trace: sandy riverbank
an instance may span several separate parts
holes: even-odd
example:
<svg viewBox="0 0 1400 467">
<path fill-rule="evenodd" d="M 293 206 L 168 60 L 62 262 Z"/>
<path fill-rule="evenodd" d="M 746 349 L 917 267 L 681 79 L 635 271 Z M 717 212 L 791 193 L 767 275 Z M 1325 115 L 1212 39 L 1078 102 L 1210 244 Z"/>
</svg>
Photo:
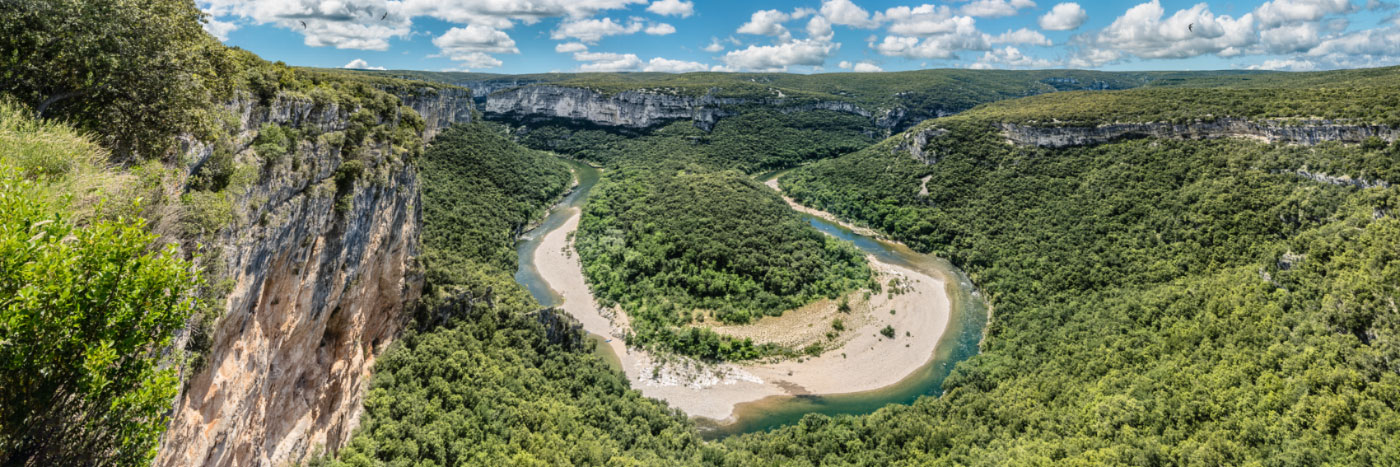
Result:
<svg viewBox="0 0 1400 467">
<path fill-rule="evenodd" d="M 869 259 L 884 283 L 897 276 L 908 285 L 908 292 L 896 295 L 874 294 L 869 301 L 855 299 L 852 312 L 833 315 L 834 302 L 778 318 L 768 318 L 744 329 L 728 329 L 730 333 L 754 337 L 756 341 L 791 339 L 789 330 L 823 334 L 830 329 L 830 317 L 841 316 L 847 327 L 821 356 L 773 362 L 707 365 L 689 359 L 671 356 L 659 358 L 624 345 L 621 337 L 627 328 L 626 316 L 599 309 L 587 287 L 578 258 L 567 239 L 577 229 L 580 212 L 574 207 L 562 227 L 546 234 L 535 254 L 535 263 L 543 279 L 564 298 L 562 308 L 578 319 L 589 332 L 611 337 L 610 345 L 619 358 L 632 386 L 646 396 L 661 399 L 693 416 L 722 420 L 731 418 L 736 405 L 779 395 L 835 394 L 866 391 L 888 386 L 900 381 L 928 362 L 949 321 L 950 304 L 943 281 L 918 271 Z M 897 331 L 892 339 L 879 334 L 886 325 Z M 794 205 L 816 215 L 827 214 Z"/>
</svg>

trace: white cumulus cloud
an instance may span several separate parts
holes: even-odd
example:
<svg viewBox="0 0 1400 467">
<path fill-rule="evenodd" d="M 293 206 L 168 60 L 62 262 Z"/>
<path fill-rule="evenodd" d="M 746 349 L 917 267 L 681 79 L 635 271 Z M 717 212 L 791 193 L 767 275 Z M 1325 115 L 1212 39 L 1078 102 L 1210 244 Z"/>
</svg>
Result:
<svg viewBox="0 0 1400 467">
<path fill-rule="evenodd" d="M 988 50 L 993 40 L 1012 42 L 1021 40 L 1044 41 L 1044 37 L 1032 31 L 1018 31 L 1005 33 L 1002 37 L 994 38 L 977 29 L 975 19 L 969 16 L 952 16 L 950 12 L 940 8 L 926 5 L 915 9 L 888 9 L 883 16 L 891 21 L 890 32 L 895 33 L 878 42 L 873 36 L 868 42 L 871 48 L 883 55 L 919 59 L 954 59 L 959 51 L 978 50 Z"/>
<path fill-rule="evenodd" d="M 1248 13 L 1237 19 L 1230 16 L 1213 14 L 1203 2 L 1188 9 L 1179 10 L 1167 18 L 1158 0 L 1133 6 L 1097 35 L 1093 42 L 1099 47 L 1113 49 L 1147 59 L 1174 58 L 1185 58 L 1207 54 L 1216 54 L 1222 56 L 1233 56 L 1243 53 L 1243 48 L 1257 42 L 1253 15 Z"/>
<path fill-rule="evenodd" d="M 819 12 L 834 24 L 860 28 L 873 28 L 879 26 L 879 21 L 871 17 L 870 13 L 849 0 L 824 0 Z"/>
<path fill-rule="evenodd" d="M 658 0 L 651 3 L 646 10 L 657 15 L 688 17 L 694 13 L 694 5 L 692 1 L 674 0 Z"/>
<path fill-rule="evenodd" d="M 743 34 L 748 34 L 774 36 L 784 35 L 787 32 L 782 23 L 790 20 L 793 16 L 778 10 L 761 10 L 753 13 L 749 21 L 743 24 L 738 28 L 737 32 Z"/>
<path fill-rule="evenodd" d="M 705 71 L 710 68 L 702 63 L 690 61 L 674 60 L 657 57 L 648 61 L 643 71 L 654 72 L 683 73 Z"/>
<path fill-rule="evenodd" d="M 385 68 L 381 66 L 370 66 L 367 61 L 357 58 L 346 64 L 341 68 L 352 69 L 377 70 L 385 70 Z"/>
<path fill-rule="evenodd" d="M 579 42 L 569 42 L 556 45 L 555 50 L 558 53 L 569 53 L 587 51 L 588 47 L 584 44 Z"/>
<path fill-rule="evenodd" d="M 505 32 L 486 26 L 470 25 L 466 27 L 454 27 L 431 41 L 441 50 L 443 55 L 454 61 L 461 62 L 470 68 L 492 68 L 500 66 L 502 62 L 489 54 L 520 53 L 514 40 Z"/>
<path fill-rule="evenodd" d="M 1249 66 L 1248 69 L 1253 70 L 1277 70 L 1300 71 L 1309 71 L 1317 69 L 1317 64 L 1311 60 L 1289 59 L 1270 59 L 1258 64 Z"/>
<path fill-rule="evenodd" d="M 676 28 L 669 24 L 665 23 L 659 23 L 650 25 L 644 29 L 644 32 L 649 35 L 658 35 L 656 36 L 672 34 L 676 32 Z"/>
<path fill-rule="evenodd" d="M 999 49 L 994 49 L 985 53 L 980 60 L 969 67 L 976 69 L 1013 68 L 1051 68 L 1059 65 L 1054 62 L 1046 59 L 1029 56 L 1024 54 L 1016 47 L 1009 46 Z"/>
<path fill-rule="evenodd" d="M 601 53 L 580 52 L 574 54 L 575 61 L 588 62 L 579 66 L 580 71 L 589 72 L 607 72 L 630 71 L 636 70 L 642 66 L 642 62 L 635 54 Z"/>
<path fill-rule="evenodd" d="M 236 23 L 219 21 L 210 17 L 203 25 L 203 29 L 216 38 L 221 41 L 228 41 L 229 33 L 240 28 Z"/>
<path fill-rule="evenodd" d="M 1037 5 L 1031 0 L 973 0 L 959 9 L 960 12 L 965 15 L 979 17 L 998 17 L 1011 16 L 1017 14 L 1018 10 L 1025 8 L 1032 8 Z"/>
<path fill-rule="evenodd" d="M 1254 11 L 1254 15 L 1263 27 L 1272 27 L 1289 22 L 1302 21 L 1317 21 L 1328 15 L 1350 13 L 1356 11 L 1357 7 L 1348 0 L 1272 0 L 1262 4 Z"/>
<path fill-rule="evenodd" d="M 870 62 L 862 62 L 854 63 L 847 61 L 842 61 L 838 64 L 838 68 L 849 70 L 856 72 L 881 72 L 885 70 L 879 66 Z"/>
<path fill-rule="evenodd" d="M 1041 28 L 1050 31 L 1063 31 L 1076 29 L 1082 25 L 1087 19 L 1087 13 L 1079 4 L 1071 2 L 1056 4 L 1049 12 L 1039 18 L 1038 23 Z"/>
<path fill-rule="evenodd" d="M 745 49 L 728 52 L 722 59 L 728 69 L 763 71 L 785 71 L 787 67 L 796 65 L 819 66 L 835 51 L 839 48 L 839 44 L 818 40 L 806 39 L 804 40 L 794 40 L 774 45 L 752 45 Z"/>
<path fill-rule="evenodd" d="M 625 25 L 614 21 L 610 17 L 601 19 L 584 19 L 563 21 L 551 34 L 551 38 L 557 40 L 576 39 L 585 43 L 592 44 L 607 36 L 633 34 L 643 29 L 642 23 L 634 21 Z"/>
<path fill-rule="evenodd" d="M 1021 44 L 1043 46 L 1049 46 L 1053 45 L 1051 41 L 1038 31 L 1034 31 L 1026 28 L 1022 28 L 1017 30 L 1007 32 L 991 38 L 989 42 L 995 44 Z"/>
</svg>

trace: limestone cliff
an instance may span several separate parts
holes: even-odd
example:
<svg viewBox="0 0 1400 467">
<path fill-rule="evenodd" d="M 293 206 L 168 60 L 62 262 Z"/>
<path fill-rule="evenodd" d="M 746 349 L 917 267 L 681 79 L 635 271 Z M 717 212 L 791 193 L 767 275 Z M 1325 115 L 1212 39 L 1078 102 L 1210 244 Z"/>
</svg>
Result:
<svg viewBox="0 0 1400 467">
<path fill-rule="evenodd" d="M 645 128 L 676 120 L 691 120 L 698 127 L 708 131 L 722 118 L 740 113 L 747 107 L 761 106 L 785 112 L 824 110 L 852 114 L 873 119 L 871 123 L 888 129 L 903 120 L 904 111 L 890 111 L 875 113 L 849 102 L 831 100 L 827 101 L 795 100 L 776 93 L 773 97 L 759 98 L 720 97 L 710 93 L 699 96 L 684 96 L 657 90 L 628 90 L 609 95 L 594 90 L 576 87 L 548 85 L 532 85 L 503 90 L 489 95 L 486 100 L 485 113 L 524 119 L 555 118 L 585 121 L 596 125 L 635 128 Z"/>
<path fill-rule="evenodd" d="M 1332 141 L 1348 143 L 1358 143 L 1372 137 L 1394 142 L 1400 135 L 1400 130 L 1383 125 L 1352 125 L 1320 120 L 1285 122 L 1266 120 L 1259 121 L 1235 118 L 1223 118 L 1212 121 L 1202 121 L 1178 124 L 1163 122 L 1135 123 L 1114 123 L 1088 127 L 1049 127 L 1003 123 L 999 124 L 1002 133 L 1011 143 L 1047 147 L 1060 147 L 1099 144 L 1121 138 L 1136 137 L 1152 137 L 1177 139 L 1246 138 L 1262 141 L 1309 145 Z"/>
<path fill-rule="evenodd" d="M 398 93 L 403 102 L 424 118 L 424 140 L 431 140 L 438 132 L 454 123 L 467 123 L 471 121 L 474 106 L 472 100 L 473 92 L 463 89 L 446 88 L 442 89 L 423 88 L 411 93 Z"/>
<path fill-rule="evenodd" d="M 206 257 L 232 284 L 225 310 L 212 331 L 212 341 L 203 370 L 187 375 L 155 464 L 163 466 L 206 465 L 276 465 L 303 461 L 317 449 L 342 447 L 356 426 L 371 368 L 380 351 L 396 338 L 422 286 L 415 266 L 420 222 L 417 170 L 401 148 L 369 138 L 350 169 L 334 135 L 347 129 L 353 110 L 302 98 L 281 96 L 265 104 L 245 97 L 227 106 L 238 118 L 239 129 L 233 139 L 237 162 L 261 167 L 257 181 L 233 190 L 234 225 L 202 240 L 208 245 Z M 250 145 L 266 122 L 323 134 L 300 142 L 288 159 L 274 163 L 259 160 Z M 425 133 L 470 116 L 469 96 L 434 94 L 404 101 L 426 116 Z M 214 152 L 206 144 L 188 143 L 187 152 L 192 172 Z"/>
</svg>

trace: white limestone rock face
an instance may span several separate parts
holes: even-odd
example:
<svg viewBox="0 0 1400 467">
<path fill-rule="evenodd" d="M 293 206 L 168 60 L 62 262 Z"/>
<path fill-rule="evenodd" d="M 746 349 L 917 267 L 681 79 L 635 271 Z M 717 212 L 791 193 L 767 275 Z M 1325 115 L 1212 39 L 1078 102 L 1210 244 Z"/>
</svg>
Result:
<svg viewBox="0 0 1400 467">
<path fill-rule="evenodd" d="M 1015 144 L 1045 147 L 1063 147 L 1099 144 L 1126 137 L 1148 137 L 1180 139 L 1246 138 L 1265 142 L 1310 145 L 1326 142 L 1360 143 L 1372 137 L 1394 142 L 1400 135 L 1400 130 L 1382 125 L 1351 125 L 1322 120 L 1315 120 L 1296 122 L 1262 121 L 1234 118 L 1223 118 L 1212 121 L 1184 123 L 1151 122 L 1143 123 L 1112 123 L 1089 127 L 1062 127 L 1025 125 L 1000 122 L 999 127 L 1007 140 Z"/>
<path fill-rule="evenodd" d="M 407 310 L 421 291 L 421 277 L 414 267 L 418 244 L 420 213 L 417 168 L 389 151 L 390 145 L 370 143 L 363 176 L 350 183 L 337 185 L 335 176 L 342 163 L 340 148 L 319 137 L 315 142 L 304 141 L 290 156 L 297 164 L 285 162 L 264 170 L 259 180 L 234 195 L 235 224 L 203 240 L 218 254 L 208 255 L 234 284 L 223 315 L 215 326 L 207 362 L 201 372 L 182 375 L 185 383 L 174 405 L 171 424 L 163 438 L 155 464 L 159 466 L 214 465 L 281 465 L 305 461 L 317 448 L 336 449 L 344 445 L 356 428 L 374 359 L 399 335 Z M 235 159 L 245 163 L 255 160 L 249 145 L 264 122 L 332 132 L 344 129 L 351 111 L 331 105 L 317 106 L 307 99 L 280 97 L 264 105 L 246 97 L 229 104 L 241 122 Z M 192 172 L 211 151 L 197 143 L 186 148 Z"/>
<path fill-rule="evenodd" d="M 411 108 L 424 119 L 424 141 L 429 141 L 439 132 L 455 123 L 469 123 L 472 118 L 472 111 L 474 107 L 472 99 L 473 95 L 472 91 L 461 89 L 440 89 L 424 88 L 412 93 L 399 95 L 405 105 Z"/>
<path fill-rule="evenodd" d="M 684 96 L 656 90 L 629 90 L 610 95 L 585 88 L 549 85 L 532 85 L 497 91 L 487 97 L 485 107 L 487 113 L 519 118 L 553 118 L 584 121 L 596 125 L 642 129 L 677 120 L 691 120 L 698 127 L 708 131 L 722 118 L 739 114 L 747 107 L 767 107 L 786 113 L 822 110 L 851 114 L 872 119 L 872 125 L 897 125 L 903 119 L 904 111 L 885 111 L 878 115 L 849 102 L 839 101 L 798 101 L 787 97 L 749 98 L 718 97 L 711 93 L 700 96 Z"/>
</svg>

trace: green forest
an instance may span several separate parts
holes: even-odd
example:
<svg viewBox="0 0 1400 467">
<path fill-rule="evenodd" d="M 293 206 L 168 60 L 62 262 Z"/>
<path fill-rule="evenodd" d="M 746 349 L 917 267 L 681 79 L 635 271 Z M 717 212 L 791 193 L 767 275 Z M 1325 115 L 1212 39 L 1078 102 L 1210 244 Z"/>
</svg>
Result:
<svg viewBox="0 0 1400 467">
<path fill-rule="evenodd" d="M 699 463 L 705 447 L 685 415 L 629 389 L 627 379 L 590 350 L 595 343 L 550 310 L 543 310 L 512 276 L 515 270 L 514 239 L 521 225 L 542 214 L 544 209 L 567 189 L 571 177 L 567 166 L 555 156 L 517 146 L 488 122 L 456 126 L 437 137 L 422 157 L 423 259 L 426 270 L 424 298 L 416 325 L 385 353 L 376 364 L 359 431 L 349 444 L 333 458 L 319 458 L 312 465 L 678 465 Z"/>
<path fill-rule="evenodd" d="M 735 441 L 758 452 L 817 463 L 831 453 L 818 449 L 792 451 L 833 436 L 853 436 L 888 448 L 840 454 L 840 459 L 993 464 L 1055 462 L 1132 464 L 1375 463 L 1400 456 L 1393 441 L 1400 427 L 1400 380 L 1393 301 L 1400 265 L 1393 246 L 1400 244 L 1400 223 L 1390 214 L 1400 195 L 1394 187 L 1365 189 L 1316 182 L 1294 173 L 1301 167 L 1323 167 L 1337 175 L 1374 176 L 1400 153 L 1398 144 L 1288 146 L 1235 140 L 1183 141 L 1140 139 L 1080 148 L 1050 149 L 1008 146 L 986 118 L 977 112 L 931 124 L 950 130 L 925 148 L 938 156 L 930 166 L 883 146 L 811 165 L 782 179 L 792 196 L 891 233 L 923 250 L 944 254 L 968 272 L 996 308 L 980 355 L 960 364 L 944 384 L 945 396 L 904 407 L 890 407 L 868 418 L 816 419 L 766 435 L 751 435 Z M 927 196 L 918 193 L 924 176 L 929 176 Z"/>
<path fill-rule="evenodd" d="M 690 121 L 677 121 L 653 129 L 630 131 L 562 122 L 527 125 L 519 142 L 532 148 L 549 150 L 582 160 L 605 165 L 646 162 L 687 161 L 718 168 L 732 168 L 751 173 L 781 169 L 812 160 L 832 157 L 862 149 L 878 141 L 872 137 L 869 119 L 854 115 L 822 110 L 788 114 L 766 109 L 755 109 L 742 115 L 721 119 L 710 132 L 699 129 Z"/>
<path fill-rule="evenodd" d="M 771 190 L 736 170 L 713 170 L 697 164 L 660 163 L 623 166 L 608 172 L 585 208 L 575 242 L 593 293 L 603 306 L 619 305 L 628 313 L 634 333 L 631 344 L 665 349 L 708 359 L 739 360 L 753 358 L 779 349 L 756 349 L 751 342 L 734 340 L 691 325 L 702 325 L 706 314 L 723 323 L 742 323 L 795 308 L 819 298 L 835 298 L 858 288 L 873 286 L 874 280 L 862 254 L 850 244 L 817 232 Z"/>
<path fill-rule="evenodd" d="M 423 183 L 421 190 L 423 213 L 421 261 L 426 273 L 424 303 L 430 308 L 465 292 L 475 291 L 475 296 L 483 296 L 485 288 L 474 283 L 482 278 L 509 277 L 516 270 L 515 239 L 528 223 L 543 215 L 545 209 L 569 187 L 573 178 L 567 166 L 554 155 L 524 148 L 505 138 L 497 126 L 478 121 L 470 124 L 453 126 L 436 136 L 419 162 Z"/>
<path fill-rule="evenodd" d="M 234 216 L 234 196 L 262 178 L 331 172 L 325 196 L 342 212 L 354 202 L 344 187 L 377 183 L 392 169 L 415 168 L 421 179 L 423 297 L 399 338 L 378 356 L 358 427 L 347 446 L 312 460 L 317 465 L 1387 465 L 1400 457 L 1400 231 L 1400 143 L 1373 138 L 1358 144 L 1285 145 L 1241 139 L 1190 140 L 1130 138 L 1092 146 L 1055 149 L 1009 145 L 997 125 L 1008 121 L 1041 126 L 1237 118 L 1399 125 L 1396 68 L 1310 73 L 1159 73 L 930 71 L 883 74 L 586 74 L 548 78 L 611 93 L 662 82 L 686 94 L 723 83 L 733 95 L 767 95 L 776 89 L 796 97 L 969 111 L 919 124 L 911 132 L 938 129 L 918 160 L 903 150 L 907 133 L 878 142 L 868 119 L 826 112 L 753 112 L 723 119 L 708 133 L 686 122 L 630 132 L 550 123 L 519 132 L 519 122 L 475 122 L 449 129 L 425 145 L 422 119 L 396 96 L 448 89 L 456 74 L 403 72 L 362 73 L 296 68 L 223 46 L 202 30 L 200 8 L 188 1 L 111 2 L 52 0 L 0 10 L 0 465 L 151 465 L 183 377 L 200 368 L 230 285 L 206 266 L 221 261 L 205 242 L 264 220 Z M 515 280 L 514 238 L 570 187 L 569 167 L 549 151 L 608 166 L 575 239 L 599 296 L 637 311 L 635 343 L 710 359 L 745 359 L 783 350 L 722 338 L 700 326 L 697 309 L 725 322 L 743 322 L 818 298 L 873 285 L 857 251 L 814 231 L 750 175 L 799 165 L 780 182 L 792 197 L 952 260 L 970 276 L 994 309 L 980 354 L 957 364 L 939 395 L 857 416 L 811 416 L 776 430 L 706 442 L 686 415 L 630 388 L 568 317 L 540 306 Z M 234 147 L 233 99 L 296 99 L 347 111 L 344 130 L 264 125 L 246 149 Z M 210 143 L 208 160 L 195 164 L 177 155 L 185 135 Z M 333 148 L 342 159 L 318 169 L 295 155 L 307 147 Z"/>
</svg>

